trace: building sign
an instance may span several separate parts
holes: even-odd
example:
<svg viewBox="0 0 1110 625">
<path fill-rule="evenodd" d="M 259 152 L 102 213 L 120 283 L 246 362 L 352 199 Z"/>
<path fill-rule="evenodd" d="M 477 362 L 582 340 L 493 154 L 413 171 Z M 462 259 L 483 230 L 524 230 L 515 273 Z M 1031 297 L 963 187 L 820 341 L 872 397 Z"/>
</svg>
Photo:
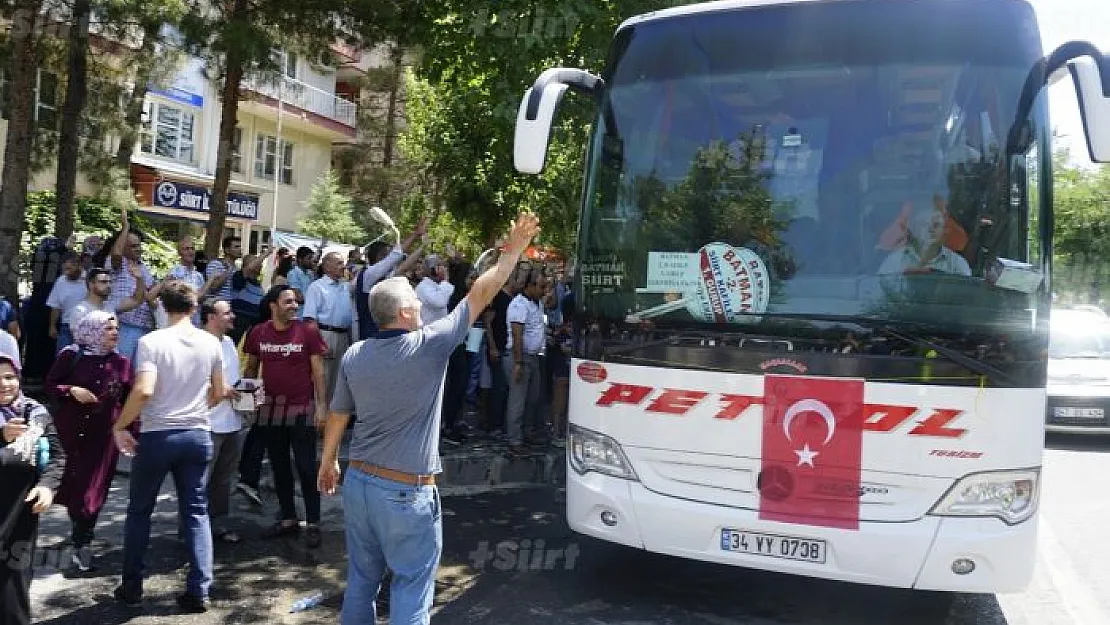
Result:
<svg viewBox="0 0 1110 625">
<path fill-rule="evenodd" d="M 157 85 L 150 85 L 149 92 L 185 104 L 199 108 L 203 106 L 206 81 L 204 74 L 204 61 L 194 58 L 186 62 L 184 67 L 179 71 L 170 85 L 161 88 Z"/>
<path fill-rule="evenodd" d="M 162 181 L 155 187 L 152 199 L 153 207 L 171 208 L 208 213 L 210 208 L 211 191 L 204 187 L 170 181 Z M 229 192 L 227 200 L 227 216 L 241 219 L 258 220 L 259 200 L 258 196 Z"/>
</svg>

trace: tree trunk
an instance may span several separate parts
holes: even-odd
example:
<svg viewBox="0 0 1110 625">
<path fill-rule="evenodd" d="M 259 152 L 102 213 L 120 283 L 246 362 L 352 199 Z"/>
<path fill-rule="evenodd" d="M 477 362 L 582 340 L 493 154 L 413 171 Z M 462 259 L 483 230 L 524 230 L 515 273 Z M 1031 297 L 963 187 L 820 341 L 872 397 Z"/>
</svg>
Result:
<svg viewBox="0 0 1110 625">
<path fill-rule="evenodd" d="M 144 25 L 143 41 L 138 56 L 138 66 L 136 70 L 135 82 L 128 103 L 120 142 L 116 156 L 116 166 L 126 171 L 129 169 L 142 118 L 143 106 L 153 71 L 156 66 L 155 57 L 159 34 L 162 26 L 162 22 L 149 22 Z"/>
<path fill-rule="evenodd" d="M 30 174 L 31 157 L 35 127 L 35 88 L 37 67 L 36 48 L 36 23 L 41 7 L 41 0 L 22 0 L 14 4 L 9 35 L 9 54 L 7 72 L 10 106 L 0 192 L 0 291 L 14 303 L 18 303 L 18 287 L 20 275 L 19 254 Z M 51 267 L 42 267 L 32 271 L 50 271 Z"/>
<path fill-rule="evenodd" d="M 396 118 L 402 79 L 404 50 L 400 46 L 394 45 L 390 54 L 393 65 L 385 124 L 382 153 L 383 180 L 379 189 L 378 205 L 385 205 L 394 182 L 387 172 L 392 165 L 396 131 Z"/>
<path fill-rule="evenodd" d="M 403 68 L 403 57 L 404 51 L 398 46 L 394 46 L 391 52 L 391 59 L 393 63 L 393 69 L 388 104 L 383 145 L 383 167 L 387 168 L 392 165 L 395 142 L 397 109 L 399 101 Z"/>
<path fill-rule="evenodd" d="M 241 82 L 244 76 L 244 57 L 240 47 L 234 44 L 229 47 L 226 57 L 225 77 L 221 95 L 221 116 L 218 141 L 217 162 L 205 242 L 204 252 L 208 258 L 217 258 L 220 254 L 226 219 L 228 189 L 231 177 L 233 140 L 236 127 Z M 247 7 L 245 0 L 236 0 L 231 20 L 245 20 Z M 275 170 L 274 174 L 280 178 L 280 172 Z"/>
<path fill-rule="evenodd" d="M 91 0 L 75 0 L 68 38 L 68 55 L 66 97 L 62 112 L 59 135 L 56 192 L 57 208 L 55 226 L 55 236 L 65 241 L 73 231 L 75 222 L 75 202 L 79 154 L 81 139 L 79 129 L 80 118 L 85 105 L 87 93 L 87 75 Z"/>
</svg>

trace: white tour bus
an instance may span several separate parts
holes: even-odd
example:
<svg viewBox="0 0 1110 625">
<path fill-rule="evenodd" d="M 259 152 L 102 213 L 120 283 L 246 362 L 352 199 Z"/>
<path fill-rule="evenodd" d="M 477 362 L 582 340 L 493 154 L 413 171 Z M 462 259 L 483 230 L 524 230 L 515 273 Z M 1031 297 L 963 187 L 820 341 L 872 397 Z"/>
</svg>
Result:
<svg viewBox="0 0 1110 625">
<path fill-rule="evenodd" d="M 598 107 L 586 158 L 575 277 L 576 354 L 572 363 L 566 511 L 571 528 L 581 534 L 655 552 L 745 567 L 894 587 L 977 592 L 1013 591 L 1027 586 L 1033 568 L 1043 445 L 1052 221 L 1050 130 L 1045 86 L 1069 77 L 1076 87 L 1092 160 L 1110 161 L 1110 61 L 1089 43 L 1072 42 L 1044 57 L 1036 16 L 1025 0 L 748 0 L 696 4 L 635 17 L 620 25 L 601 75 L 565 68 L 548 69 L 525 94 L 518 116 L 513 161 L 521 173 L 542 172 L 554 115 L 567 88 L 589 95 Z"/>
</svg>

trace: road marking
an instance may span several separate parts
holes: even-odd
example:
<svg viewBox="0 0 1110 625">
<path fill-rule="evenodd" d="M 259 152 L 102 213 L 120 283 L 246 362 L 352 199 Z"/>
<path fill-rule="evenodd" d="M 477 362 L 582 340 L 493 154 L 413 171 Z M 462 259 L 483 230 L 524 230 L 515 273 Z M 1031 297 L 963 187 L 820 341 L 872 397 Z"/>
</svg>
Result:
<svg viewBox="0 0 1110 625">
<path fill-rule="evenodd" d="M 1061 608 L 1070 615 L 1073 625 L 1101 625 L 1110 622 L 1110 616 L 1106 615 L 1093 595 L 1088 584 L 1075 571 L 1067 554 L 1048 521 L 1047 516 L 1042 514 L 1039 527 L 1039 551 L 1047 570 L 1053 588 L 1060 596 Z"/>
</svg>

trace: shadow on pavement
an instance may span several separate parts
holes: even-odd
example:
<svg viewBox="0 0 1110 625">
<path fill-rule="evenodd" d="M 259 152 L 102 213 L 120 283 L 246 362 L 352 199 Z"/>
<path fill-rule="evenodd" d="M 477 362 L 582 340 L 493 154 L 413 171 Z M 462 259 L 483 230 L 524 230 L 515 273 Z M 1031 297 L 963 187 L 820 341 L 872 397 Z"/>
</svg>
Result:
<svg viewBox="0 0 1110 625">
<path fill-rule="evenodd" d="M 443 625 L 484 623 L 602 625 L 606 623 L 855 625 L 1007 625 L 993 596 L 956 596 L 836 583 L 671 558 L 574 536 L 564 521 L 564 494 L 550 487 L 513 492 L 443 498 L 444 551 L 438 578 L 434 622 Z M 212 610 L 204 615 L 179 616 L 174 599 L 185 586 L 185 551 L 172 535 L 176 520 L 169 505 L 162 507 L 148 554 L 146 596 L 142 610 L 131 610 L 115 603 L 110 595 L 118 583 L 122 560 L 118 533 L 104 532 L 117 545 L 103 552 L 100 572 L 75 576 L 48 574 L 35 580 L 31 593 L 38 596 L 35 622 L 53 625 L 117 625 L 127 622 L 208 625 L 219 623 L 337 623 L 345 582 L 347 557 L 344 545 L 341 508 L 325 506 L 324 543 L 320 549 L 308 549 L 300 539 L 263 540 L 259 535 L 272 518 L 264 513 L 240 517 L 241 544 L 216 544 Z M 322 591 L 326 601 L 310 611 L 289 615 L 289 608 L 297 599 Z M 386 622 L 387 592 L 384 588 L 378 623 Z M 66 525 L 59 521 L 51 535 L 57 537 Z"/>
<path fill-rule="evenodd" d="M 513 498 L 518 505 L 507 506 L 496 496 L 457 499 L 445 503 L 447 527 L 443 563 L 446 585 L 438 594 L 440 623 L 574 623 L 625 622 L 689 623 L 819 623 L 823 625 L 916 624 L 942 625 L 948 621 L 957 595 L 887 589 L 823 581 L 691 561 L 658 555 L 575 536 L 564 523 L 563 505 L 552 490 L 544 490 Z M 964 601 L 979 602 L 979 618 L 967 622 L 1005 625 L 1005 621 L 983 619 L 998 603 L 989 597 L 967 597 Z"/>
</svg>

